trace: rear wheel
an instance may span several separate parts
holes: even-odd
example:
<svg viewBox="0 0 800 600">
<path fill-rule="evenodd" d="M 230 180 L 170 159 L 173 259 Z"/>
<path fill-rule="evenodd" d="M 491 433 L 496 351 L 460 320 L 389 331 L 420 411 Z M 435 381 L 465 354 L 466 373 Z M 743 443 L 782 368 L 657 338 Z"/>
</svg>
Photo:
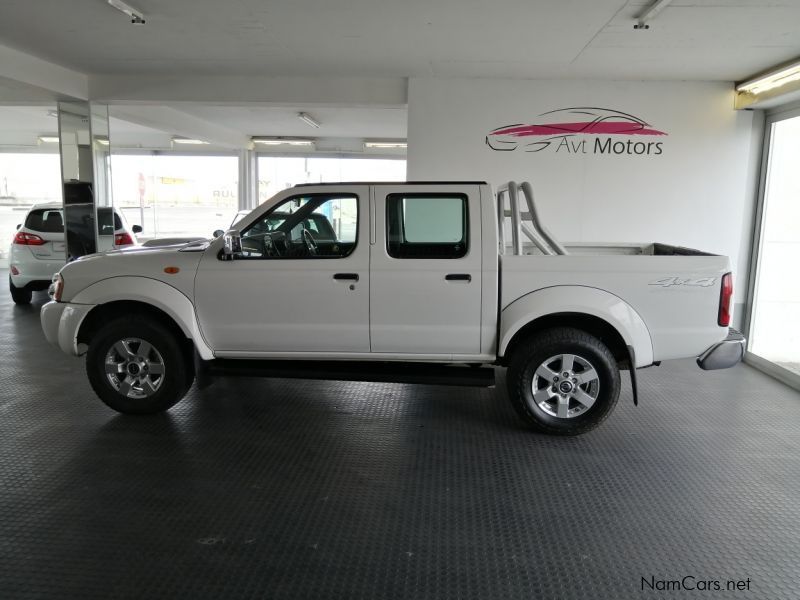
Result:
<svg viewBox="0 0 800 600">
<path fill-rule="evenodd" d="M 188 390 L 193 380 L 191 366 L 173 333 L 156 321 L 143 317 L 116 319 L 102 327 L 94 336 L 89 345 L 86 361 L 87 374 L 94 390 L 103 402 L 116 411 L 129 414 L 151 414 L 167 410 L 181 400 Z"/>
<path fill-rule="evenodd" d="M 10 277 L 9 278 L 9 286 L 11 295 L 14 303 L 19 304 L 29 304 L 32 299 L 32 291 L 27 288 L 19 288 L 14 285 Z"/>
<path fill-rule="evenodd" d="M 507 375 L 508 393 L 516 412 L 533 428 L 541 432 L 564 435 L 578 435 L 597 427 L 613 410 L 620 392 L 620 373 L 612 353 L 599 339 L 581 330 L 570 328 L 554 328 L 537 334 L 519 345 L 511 358 Z"/>
</svg>

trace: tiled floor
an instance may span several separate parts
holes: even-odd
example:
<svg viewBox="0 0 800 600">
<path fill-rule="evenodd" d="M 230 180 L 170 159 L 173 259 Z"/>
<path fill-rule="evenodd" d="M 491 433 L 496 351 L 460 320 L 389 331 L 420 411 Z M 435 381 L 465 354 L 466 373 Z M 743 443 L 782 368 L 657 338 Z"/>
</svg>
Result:
<svg viewBox="0 0 800 600">
<path fill-rule="evenodd" d="M 800 598 L 800 394 L 746 366 L 720 372 L 703 373 L 689 360 L 640 371 L 641 403 L 633 408 L 627 384 L 615 413 L 599 430 L 579 438 L 563 439 L 529 433 L 520 424 L 502 391 L 401 385 L 244 379 L 220 380 L 204 391 L 195 391 L 165 416 L 138 418 L 116 415 L 98 401 L 87 383 L 81 359 L 69 358 L 45 343 L 38 324 L 39 305 L 14 307 L 6 291 L 0 292 L 0 337 L 4 358 L 0 364 L 0 599 L 33 598 L 184 598 L 501 599 L 754 598 L 774 600 Z M 724 591 L 654 592 L 644 583 L 685 578 L 720 580 Z M 749 591 L 726 592 L 727 579 L 748 580 Z"/>
</svg>

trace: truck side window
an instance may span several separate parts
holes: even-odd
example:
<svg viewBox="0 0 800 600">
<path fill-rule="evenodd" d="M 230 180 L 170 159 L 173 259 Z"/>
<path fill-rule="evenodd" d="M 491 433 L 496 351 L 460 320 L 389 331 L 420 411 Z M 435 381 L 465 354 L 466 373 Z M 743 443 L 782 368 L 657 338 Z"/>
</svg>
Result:
<svg viewBox="0 0 800 600">
<path fill-rule="evenodd" d="M 356 247 L 358 222 L 358 199 L 355 195 L 341 194 L 334 195 L 315 194 L 302 196 L 294 196 L 285 200 L 242 231 L 242 242 L 243 258 L 276 259 L 344 258 L 350 255 Z"/>
<path fill-rule="evenodd" d="M 390 257 L 401 259 L 456 259 L 464 257 L 468 250 L 468 219 L 467 198 L 464 194 L 404 193 L 388 195 L 386 207 L 387 221 L 387 251 Z"/>
</svg>

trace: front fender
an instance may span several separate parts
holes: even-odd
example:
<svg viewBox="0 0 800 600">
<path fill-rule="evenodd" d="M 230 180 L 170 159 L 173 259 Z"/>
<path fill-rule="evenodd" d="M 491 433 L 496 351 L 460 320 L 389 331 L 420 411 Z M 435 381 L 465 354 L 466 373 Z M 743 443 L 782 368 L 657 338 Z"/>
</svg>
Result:
<svg viewBox="0 0 800 600">
<path fill-rule="evenodd" d="M 500 318 L 499 356 L 504 356 L 510 342 L 513 338 L 524 326 L 541 317 L 559 313 L 579 313 L 593 316 L 604 320 L 616 329 L 627 345 L 634 347 L 636 368 L 653 364 L 653 348 L 650 333 L 640 315 L 622 299 L 608 292 L 596 288 L 581 286 L 554 286 L 532 292 L 516 300 L 502 310 Z"/>
<path fill-rule="evenodd" d="M 83 304 L 98 305 L 116 301 L 135 301 L 151 305 L 163 311 L 173 319 L 187 337 L 192 340 L 199 355 L 206 361 L 214 358 L 213 352 L 204 339 L 198 325 L 193 304 L 186 296 L 175 288 L 163 282 L 146 277 L 128 276 L 119 276 L 102 280 L 87 287 L 77 294 L 69 302 L 73 304 Z"/>
</svg>

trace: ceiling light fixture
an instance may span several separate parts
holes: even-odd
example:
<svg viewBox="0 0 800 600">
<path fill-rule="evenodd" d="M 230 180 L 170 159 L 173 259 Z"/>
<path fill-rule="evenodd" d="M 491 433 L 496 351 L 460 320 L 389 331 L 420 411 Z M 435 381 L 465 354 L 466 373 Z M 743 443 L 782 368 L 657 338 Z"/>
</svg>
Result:
<svg viewBox="0 0 800 600">
<path fill-rule="evenodd" d="M 656 0 L 636 17 L 636 22 L 634 25 L 634 29 L 641 30 L 649 29 L 647 22 L 653 19 L 674 0 Z"/>
<path fill-rule="evenodd" d="M 38 137 L 39 144 L 40 143 L 59 143 L 60 139 L 58 136 L 46 135 L 42 135 Z"/>
<path fill-rule="evenodd" d="M 297 114 L 297 118 L 314 128 L 320 128 L 321 124 L 308 114 L 304 112 L 300 112 Z"/>
<path fill-rule="evenodd" d="M 747 81 L 737 85 L 736 90 L 739 92 L 749 93 L 754 95 L 768 91 L 782 86 L 786 84 L 800 80 L 800 60 L 796 62 L 753 79 Z"/>
<path fill-rule="evenodd" d="M 52 117 L 58 117 L 58 111 L 56 110 L 48 110 L 47 112 L 47 116 Z"/>
<path fill-rule="evenodd" d="M 407 142 L 403 141 L 376 141 L 366 141 L 364 144 L 365 148 L 372 149 L 407 149 Z"/>
<path fill-rule="evenodd" d="M 144 14 L 142 12 L 119 0 L 107 0 L 109 5 L 129 16 L 132 24 L 139 25 L 145 24 Z"/>
<path fill-rule="evenodd" d="M 275 146 L 314 146 L 314 141 L 309 139 L 291 138 L 278 138 L 256 137 L 251 138 L 253 143 L 262 145 Z"/>
<path fill-rule="evenodd" d="M 105 146 L 109 146 L 110 145 L 110 141 L 108 137 L 102 136 L 97 136 L 96 135 L 95 140 L 98 144 Z"/>
<path fill-rule="evenodd" d="M 192 138 L 177 137 L 173 137 L 171 141 L 175 144 L 196 145 L 207 145 L 210 143 L 203 140 Z"/>
</svg>

